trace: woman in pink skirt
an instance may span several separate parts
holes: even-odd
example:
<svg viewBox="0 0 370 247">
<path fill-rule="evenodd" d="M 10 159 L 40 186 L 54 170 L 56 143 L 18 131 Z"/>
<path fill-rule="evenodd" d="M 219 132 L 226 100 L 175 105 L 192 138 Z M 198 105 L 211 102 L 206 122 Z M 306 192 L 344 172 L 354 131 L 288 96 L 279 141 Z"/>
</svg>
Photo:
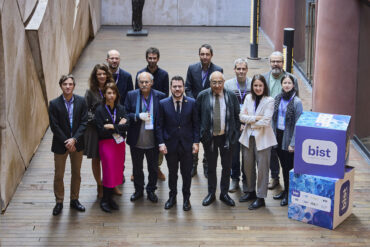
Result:
<svg viewBox="0 0 370 247">
<path fill-rule="evenodd" d="M 103 197 L 100 204 L 102 210 L 110 213 L 112 209 L 117 211 L 119 208 L 117 204 L 113 199 L 114 187 L 122 183 L 125 158 L 125 142 L 126 132 L 128 128 L 128 122 L 125 111 L 123 106 L 119 104 L 119 94 L 118 89 L 115 83 L 107 83 L 103 91 L 104 98 L 102 104 L 98 106 L 95 112 L 95 119 L 99 137 L 99 152 L 102 164 L 103 178 L 102 182 L 103 186 Z"/>
</svg>

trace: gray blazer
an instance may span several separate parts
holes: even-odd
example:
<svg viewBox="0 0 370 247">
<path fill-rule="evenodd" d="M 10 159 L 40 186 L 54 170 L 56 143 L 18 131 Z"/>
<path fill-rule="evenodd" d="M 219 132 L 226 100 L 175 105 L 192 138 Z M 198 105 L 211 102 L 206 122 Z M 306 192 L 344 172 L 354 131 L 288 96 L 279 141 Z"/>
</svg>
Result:
<svg viewBox="0 0 370 247">
<path fill-rule="evenodd" d="M 303 111 L 303 109 L 302 102 L 300 98 L 296 96 L 293 103 L 294 104 L 294 108 L 295 122 L 293 128 L 290 127 L 292 126 L 285 126 L 285 129 L 283 134 L 282 145 L 282 150 L 288 151 L 288 146 L 290 146 L 294 147 L 295 145 L 295 136 L 296 130 L 295 125 Z M 277 122 L 273 120 L 272 123 L 272 127 L 276 137 L 276 130 Z M 276 102 L 276 97 L 275 100 Z"/>
<path fill-rule="evenodd" d="M 284 75 L 287 74 L 291 75 L 294 79 L 294 86 L 296 90 L 299 96 L 299 90 L 297 78 L 292 74 L 288 72 L 284 71 L 283 70 Z M 267 85 L 269 89 L 269 95 L 271 95 L 270 90 L 270 79 L 271 71 L 268 72 L 262 75 L 265 77 Z"/>
</svg>

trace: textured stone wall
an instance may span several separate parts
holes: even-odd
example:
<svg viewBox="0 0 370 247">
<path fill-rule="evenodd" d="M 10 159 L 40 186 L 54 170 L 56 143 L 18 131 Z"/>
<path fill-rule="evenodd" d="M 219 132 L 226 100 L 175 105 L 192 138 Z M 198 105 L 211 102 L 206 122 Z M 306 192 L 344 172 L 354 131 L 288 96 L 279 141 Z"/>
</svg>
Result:
<svg viewBox="0 0 370 247">
<path fill-rule="evenodd" d="M 143 11 L 143 25 L 155 25 L 196 26 L 200 25 L 215 26 L 250 26 L 250 12 L 251 0 L 162 0 L 146 0 Z M 132 9 L 131 0 L 102 0 L 102 25 L 131 25 Z"/>
<path fill-rule="evenodd" d="M 100 27 L 100 12 L 101 4 L 100 0 L 0 0 L 0 135 L 0 206 L 2 211 L 6 208 L 49 124 L 47 110 L 48 102 L 60 94 L 58 80 L 61 74 L 69 73 L 77 61 L 80 54 L 90 38 L 94 37 Z"/>
</svg>

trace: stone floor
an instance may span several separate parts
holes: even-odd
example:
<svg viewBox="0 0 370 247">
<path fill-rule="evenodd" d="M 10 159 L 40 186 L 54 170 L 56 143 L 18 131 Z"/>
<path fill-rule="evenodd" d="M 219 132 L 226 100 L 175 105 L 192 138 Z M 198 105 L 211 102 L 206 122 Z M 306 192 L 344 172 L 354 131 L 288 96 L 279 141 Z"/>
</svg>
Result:
<svg viewBox="0 0 370 247">
<path fill-rule="evenodd" d="M 207 193 L 207 181 L 202 174 L 201 166 L 197 176 L 193 178 L 191 202 L 193 206 L 191 212 L 182 212 L 182 196 L 179 192 L 177 207 L 167 211 L 163 208 L 168 195 L 167 181 L 158 183 L 159 204 L 152 204 L 146 198 L 133 203 L 128 200 L 134 189 L 129 179 L 132 172 L 131 156 L 127 148 L 125 177 L 127 181 L 121 188 L 124 196 L 116 198 L 121 210 L 108 215 L 100 210 L 96 194 L 96 186 L 92 174 L 89 160 L 83 159 L 80 201 L 88 208 L 84 214 L 69 209 L 68 202 L 69 189 L 66 185 L 66 198 L 62 215 L 55 217 L 51 215 L 54 204 L 53 185 L 53 156 L 50 150 L 52 134 L 48 130 L 4 215 L 0 215 L 0 246 L 370 246 L 370 202 L 369 198 L 370 186 L 370 167 L 351 145 L 349 164 L 355 167 L 354 203 L 353 214 L 337 228 L 333 231 L 287 219 L 287 207 L 279 207 L 279 202 L 271 199 L 281 188 L 269 192 L 265 207 L 254 212 L 247 209 L 248 204 L 238 202 L 241 192 L 230 194 L 236 201 L 236 207 L 229 208 L 218 200 L 209 207 L 204 207 L 200 204 Z M 199 60 L 197 53 L 201 43 L 211 43 L 214 48 L 213 62 L 224 68 L 226 79 L 233 77 L 233 60 L 239 57 L 247 57 L 249 53 L 249 28 L 219 27 L 215 28 L 203 27 L 149 27 L 149 37 L 126 37 L 127 27 L 102 27 L 95 39 L 86 47 L 73 71 L 77 79 L 77 93 L 83 95 L 87 87 L 87 81 L 94 64 L 104 62 L 108 48 L 115 48 L 121 51 L 121 65 L 133 75 L 145 65 L 145 50 L 150 46 L 157 46 L 161 52 L 160 66 L 168 71 L 171 76 L 178 74 L 185 77 L 188 65 Z M 272 51 L 263 35 L 260 39 L 260 60 L 249 61 L 249 76 L 268 71 L 268 56 Z M 310 89 L 300 81 L 301 96 L 306 111 L 311 109 L 311 96 Z M 67 168 L 65 176 L 65 184 L 69 184 L 71 169 Z M 168 171 L 164 162 L 162 169 L 166 176 Z M 221 171 L 219 167 L 218 178 Z"/>
</svg>

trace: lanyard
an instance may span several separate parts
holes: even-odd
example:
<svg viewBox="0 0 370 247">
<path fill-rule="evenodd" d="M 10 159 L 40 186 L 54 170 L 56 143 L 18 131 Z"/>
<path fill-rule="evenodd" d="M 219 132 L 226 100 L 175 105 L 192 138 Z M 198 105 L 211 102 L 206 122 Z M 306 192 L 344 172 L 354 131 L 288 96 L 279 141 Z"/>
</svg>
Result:
<svg viewBox="0 0 370 247">
<path fill-rule="evenodd" d="M 117 75 L 116 79 L 115 83 L 116 81 L 116 85 L 118 82 L 120 73 L 119 72 L 119 67 L 117 70 L 116 76 Z"/>
<path fill-rule="evenodd" d="M 246 83 L 246 87 L 242 95 L 241 91 L 238 81 L 236 81 L 236 82 L 241 99 L 241 102 L 240 103 L 242 104 L 244 99 L 247 92 L 247 85 Z"/>
<path fill-rule="evenodd" d="M 99 92 L 101 96 L 101 98 L 105 98 L 104 97 L 101 90 L 99 88 Z"/>
<path fill-rule="evenodd" d="M 279 105 L 279 110 L 280 110 L 282 115 L 285 115 L 287 107 L 287 106 L 294 97 L 295 95 L 295 93 L 294 93 L 291 98 L 287 101 L 283 99 L 281 99 L 281 101 Z"/>
<path fill-rule="evenodd" d="M 143 95 L 142 100 L 142 101 L 145 107 L 147 112 L 150 112 L 150 108 L 152 100 L 152 95 L 150 95 L 150 100 L 148 105 Z"/>
<path fill-rule="evenodd" d="M 111 113 L 107 105 L 105 105 L 105 107 L 107 110 L 113 122 L 113 125 L 115 123 L 116 119 L 116 107 L 114 110 L 113 116 Z"/>
</svg>

